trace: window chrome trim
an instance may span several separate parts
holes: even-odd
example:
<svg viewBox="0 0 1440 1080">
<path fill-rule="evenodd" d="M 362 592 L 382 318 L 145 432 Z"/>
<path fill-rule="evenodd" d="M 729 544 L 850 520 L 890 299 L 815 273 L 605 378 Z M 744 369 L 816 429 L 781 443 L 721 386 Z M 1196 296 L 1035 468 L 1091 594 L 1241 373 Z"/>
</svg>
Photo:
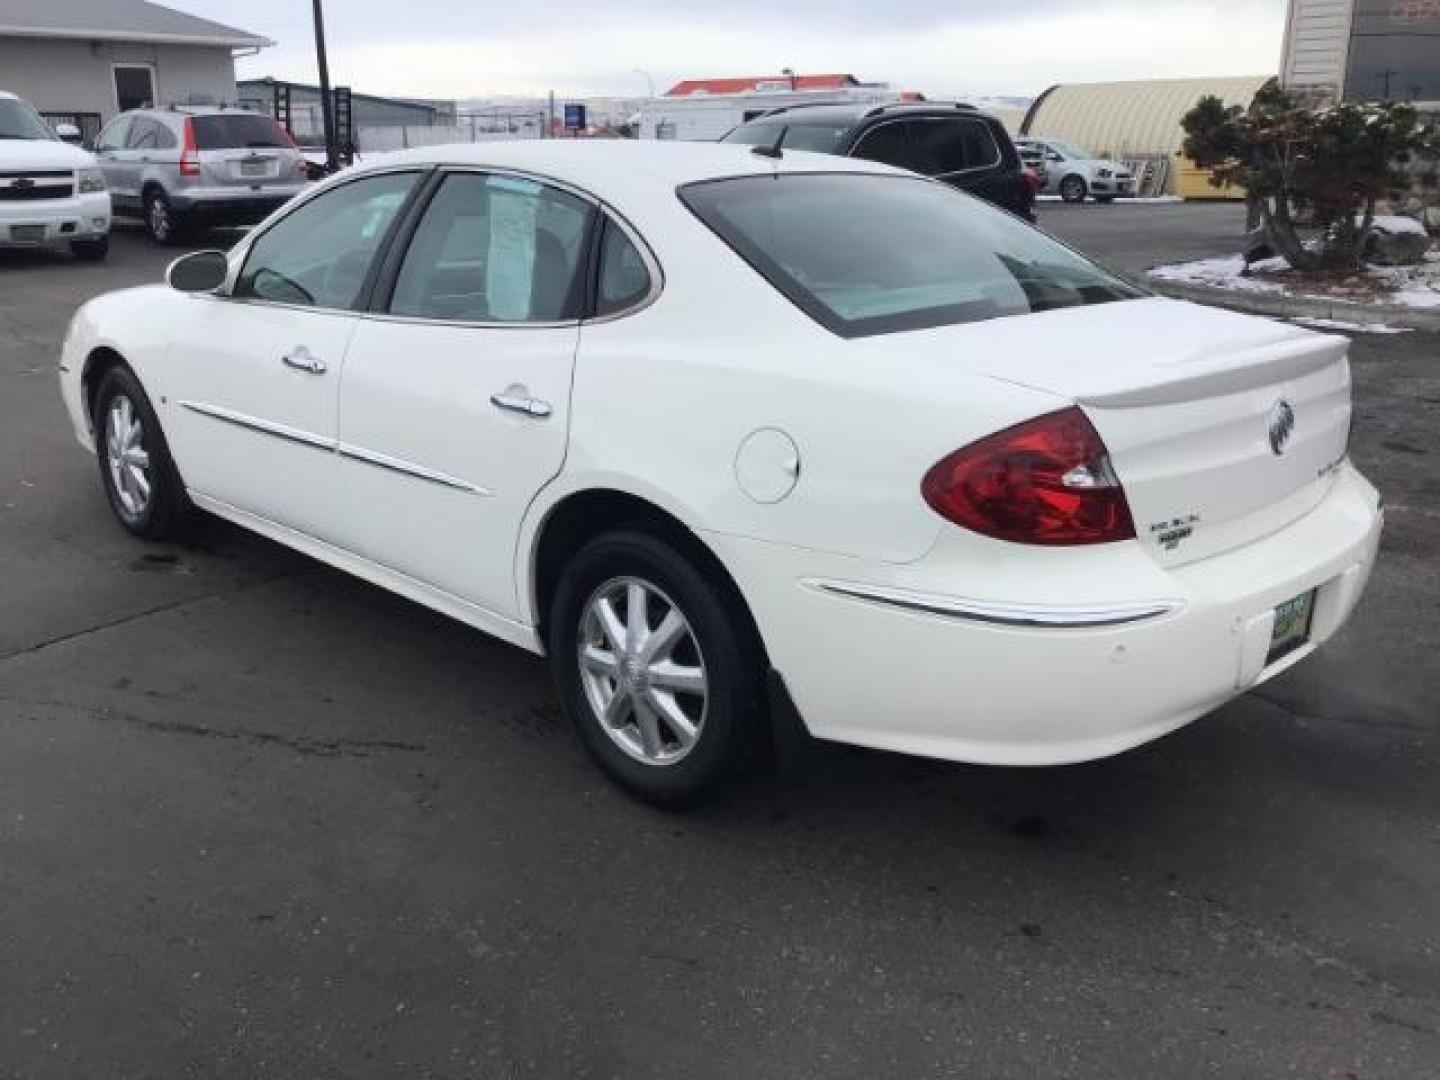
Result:
<svg viewBox="0 0 1440 1080">
<path fill-rule="evenodd" d="M 923 593 L 883 586 L 865 585 L 829 579 L 805 579 L 802 583 L 808 587 L 825 593 L 876 603 L 909 611 L 1002 626 L 1048 629 L 1083 629 L 1125 625 L 1160 617 L 1179 610 L 1185 606 L 1182 600 L 1160 600 L 1136 603 L 1073 607 L 1053 607 L 999 604 Z"/>
<path fill-rule="evenodd" d="M 509 167 L 436 161 L 419 163 L 395 164 L 356 171 L 339 182 L 321 184 L 313 191 L 284 205 L 279 216 L 268 222 L 264 230 L 255 230 L 231 252 L 231 264 L 226 280 L 219 290 L 205 295 L 234 302 L 284 310 L 332 313 L 377 321 L 481 329 L 551 329 L 608 323 L 637 313 L 655 302 L 663 291 L 665 279 L 663 268 L 650 245 L 622 212 L 597 196 L 564 180 L 546 174 Z M 450 320 L 377 311 L 358 311 L 348 308 L 325 308 L 233 294 L 233 289 L 251 249 L 258 240 L 299 208 L 323 193 L 358 180 L 391 173 L 415 172 L 420 178 L 436 170 L 445 174 L 470 173 L 504 176 L 550 186 L 582 200 L 618 225 L 640 254 L 650 277 L 650 288 L 646 295 L 630 307 L 602 316 L 543 322 Z"/>
<path fill-rule="evenodd" d="M 483 497 L 493 497 L 493 491 L 470 482 L 421 465 L 311 433 L 304 430 L 258 418 L 219 406 L 185 399 L 178 404 L 192 412 L 259 433 L 279 438 L 323 452 L 335 453 L 344 458 Z"/>
</svg>

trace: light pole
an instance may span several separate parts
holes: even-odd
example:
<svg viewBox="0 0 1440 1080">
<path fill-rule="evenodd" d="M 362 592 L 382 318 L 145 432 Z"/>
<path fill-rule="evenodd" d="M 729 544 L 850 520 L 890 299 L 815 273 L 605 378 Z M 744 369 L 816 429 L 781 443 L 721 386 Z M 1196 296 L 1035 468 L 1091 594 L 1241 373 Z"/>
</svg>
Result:
<svg viewBox="0 0 1440 1080">
<path fill-rule="evenodd" d="M 322 0 L 313 0 L 313 18 L 322 113 L 322 122 L 325 144 L 327 173 L 335 173 L 339 165 L 334 126 L 333 104 L 329 76 L 324 27 Z"/>
</svg>

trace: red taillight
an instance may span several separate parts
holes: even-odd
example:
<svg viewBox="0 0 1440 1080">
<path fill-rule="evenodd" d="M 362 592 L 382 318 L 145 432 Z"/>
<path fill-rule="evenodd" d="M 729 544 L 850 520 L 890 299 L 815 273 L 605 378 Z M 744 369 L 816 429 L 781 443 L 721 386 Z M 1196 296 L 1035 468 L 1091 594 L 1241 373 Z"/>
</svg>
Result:
<svg viewBox="0 0 1440 1080">
<path fill-rule="evenodd" d="M 1030 185 L 1032 192 L 1038 194 L 1043 186 L 1038 173 L 1033 167 L 1026 166 L 1023 171 L 1026 182 Z"/>
<path fill-rule="evenodd" d="M 926 503 L 949 521 L 996 539 L 1040 545 L 1078 545 L 1131 539 L 1136 535 L 1124 491 L 1113 471 L 1105 444 L 1080 408 L 1071 407 L 1020 424 L 980 440 L 942 459 L 926 475 L 921 487 Z"/>
<path fill-rule="evenodd" d="M 183 176 L 200 176 L 201 169 L 194 135 L 193 120 L 187 117 L 183 124 L 183 139 L 182 150 L 179 165 L 179 173 Z"/>
</svg>

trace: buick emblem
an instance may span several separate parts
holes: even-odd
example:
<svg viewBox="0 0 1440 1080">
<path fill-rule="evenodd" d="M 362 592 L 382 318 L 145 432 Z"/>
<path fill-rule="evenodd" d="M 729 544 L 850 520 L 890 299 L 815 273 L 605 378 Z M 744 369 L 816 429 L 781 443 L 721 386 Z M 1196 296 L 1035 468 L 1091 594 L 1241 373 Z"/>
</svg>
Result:
<svg viewBox="0 0 1440 1080">
<path fill-rule="evenodd" d="M 1269 444 L 1274 454 L 1278 456 L 1283 454 L 1289 442 L 1295 426 L 1295 415 L 1292 406 L 1283 398 L 1275 403 L 1270 412 L 1268 422 L 1268 432 Z"/>
</svg>

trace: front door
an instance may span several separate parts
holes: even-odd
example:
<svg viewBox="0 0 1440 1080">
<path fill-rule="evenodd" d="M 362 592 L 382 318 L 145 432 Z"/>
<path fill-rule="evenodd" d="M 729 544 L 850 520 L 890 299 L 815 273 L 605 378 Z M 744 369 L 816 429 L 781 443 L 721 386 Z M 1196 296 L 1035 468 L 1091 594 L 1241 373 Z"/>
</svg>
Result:
<svg viewBox="0 0 1440 1080">
<path fill-rule="evenodd" d="M 353 508 L 343 546 L 434 588 L 506 617 L 518 610 L 513 568 L 520 523 L 533 497 L 561 468 L 566 450 L 571 382 L 592 206 L 574 195 L 532 180 L 490 173 L 455 171 L 443 178 L 397 266 L 393 286 L 352 339 L 340 391 L 340 453 L 346 494 Z"/>
<path fill-rule="evenodd" d="M 191 490 L 322 539 L 334 537 L 345 506 L 338 484 L 337 411 L 340 381 L 369 267 L 420 174 L 408 171 L 364 177 L 331 189 L 280 219 L 249 246 L 228 296 L 200 295 L 182 309 L 183 326 L 172 327 L 173 340 L 186 343 L 187 355 L 175 357 L 165 425 Z"/>
</svg>

